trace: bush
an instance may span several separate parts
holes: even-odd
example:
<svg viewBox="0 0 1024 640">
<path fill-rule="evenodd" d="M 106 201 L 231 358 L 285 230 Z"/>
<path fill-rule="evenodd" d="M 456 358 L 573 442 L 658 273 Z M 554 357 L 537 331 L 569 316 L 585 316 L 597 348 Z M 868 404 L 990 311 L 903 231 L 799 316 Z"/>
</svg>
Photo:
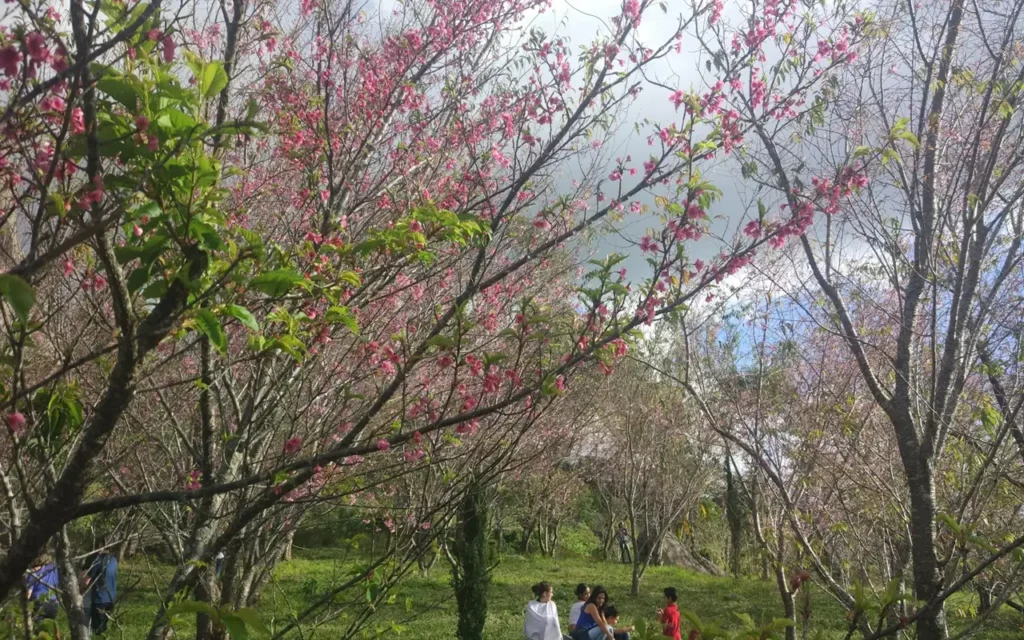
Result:
<svg viewBox="0 0 1024 640">
<path fill-rule="evenodd" d="M 559 549 L 562 554 L 577 557 L 598 557 L 601 552 L 601 543 L 599 539 L 589 527 L 581 522 L 573 526 L 563 529 L 559 537 Z"/>
</svg>

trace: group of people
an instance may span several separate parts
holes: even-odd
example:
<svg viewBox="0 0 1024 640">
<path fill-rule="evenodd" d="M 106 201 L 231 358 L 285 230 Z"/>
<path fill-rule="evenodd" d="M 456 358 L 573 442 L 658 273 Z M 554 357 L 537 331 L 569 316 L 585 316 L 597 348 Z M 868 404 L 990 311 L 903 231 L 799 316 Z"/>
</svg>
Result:
<svg viewBox="0 0 1024 640">
<path fill-rule="evenodd" d="M 592 588 L 582 582 L 576 589 L 577 600 L 570 608 L 568 622 L 568 634 L 563 634 L 554 597 L 553 587 L 547 582 L 542 582 L 532 587 L 535 597 L 527 606 L 525 612 L 524 635 L 527 640 L 628 640 L 634 627 L 618 625 L 619 613 L 614 605 L 610 605 L 607 590 L 598 584 Z M 681 640 L 679 611 L 677 606 L 678 594 L 674 587 L 664 588 L 665 606 L 656 610 L 665 637 Z"/>
<path fill-rule="evenodd" d="M 95 555 L 86 565 L 86 570 L 79 577 L 82 588 L 83 607 L 93 634 L 106 634 L 111 612 L 117 597 L 117 582 L 118 562 L 115 556 L 105 550 Z M 55 620 L 58 612 L 59 572 L 49 555 L 43 554 L 25 576 L 25 590 L 28 603 L 32 610 L 33 624 L 37 626 L 43 625 L 48 620 Z"/>
</svg>

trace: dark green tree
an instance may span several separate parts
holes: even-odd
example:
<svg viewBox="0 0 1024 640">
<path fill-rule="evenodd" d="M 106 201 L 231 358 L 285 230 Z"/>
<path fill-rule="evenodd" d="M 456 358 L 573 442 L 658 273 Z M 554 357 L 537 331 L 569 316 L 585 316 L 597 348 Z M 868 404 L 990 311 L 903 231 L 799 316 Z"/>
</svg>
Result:
<svg viewBox="0 0 1024 640">
<path fill-rule="evenodd" d="M 482 640 L 487 610 L 487 594 L 491 576 L 491 561 L 487 538 L 487 506 L 486 487 L 478 481 L 473 481 L 466 493 L 459 508 L 454 547 L 453 580 L 458 612 L 457 639 L 462 640 Z"/>
</svg>

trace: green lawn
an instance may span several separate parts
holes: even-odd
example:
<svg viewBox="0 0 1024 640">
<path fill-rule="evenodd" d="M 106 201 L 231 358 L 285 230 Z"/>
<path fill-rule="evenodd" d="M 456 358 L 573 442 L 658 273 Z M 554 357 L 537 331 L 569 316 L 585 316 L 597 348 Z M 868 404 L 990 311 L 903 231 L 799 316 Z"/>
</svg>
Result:
<svg viewBox="0 0 1024 640">
<path fill-rule="evenodd" d="M 572 591 L 577 582 L 606 585 L 626 624 L 640 617 L 653 617 L 654 608 L 662 604 L 661 588 L 674 585 L 679 590 L 681 608 L 694 611 L 702 618 L 735 628 L 737 613 L 747 613 L 757 621 L 779 616 L 780 607 L 773 583 L 747 579 L 715 578 L 667 567 L 651 567 L 642 583 L 640 597 L 629 597 L 630 572 L 626 566 L 583 559 L 559 559 L 506 557 L 496 570 L 489 600 L 489 613 L 485 637 L 489 640 L 521 640 L 522 611 L 531 594 L 529 586 L 543 579 L 553 584 L 563 621 L 573 600 Z M 394 603 L 381 607 L 365 635 L 421 639 L 454 638 L 455 612 L 446 566 L 439 562 L 428 577 L 411 576 L 395 593 Z M 299 553 L 295 559 L 281 566 L 257 609 L 259 614 L 269 625 L 286 617 L 288 611 L 301 609 L 303 603 L 313 599 L 317 587 L 330 585 L 343 568 L 324 551 Z M 135 560 L 123 568 L 122 583 L 129 585 L 118 611 L 118 631 L 112 635 L 128 639 L 144 637 L 159 593 L 171 571 L 169 567 Z M 844 613 L 824 592 L 813 592 L 811 637 L 820 628 L 826 638 L 842 638 L 845 634 Z M 978 637 L 987 640 L 1006 640 L 1022 638 L 1024 617 L 1009 610 L 992 622 L 994 629 Z M 337 638 L 346 624 L 341 621 L 305 631 L 303 638 Z M 191 637 L 187 625 L 176 625 L 176 638 Z M 957 604 L 950 606 L 954 628 L 964 623 L 956 616 Z M 393 632 L 395 622 L 405 629 L 399 634 Z M 407 610 L 407 598 L 411 603 L 411 612 Z"/>
</svg>

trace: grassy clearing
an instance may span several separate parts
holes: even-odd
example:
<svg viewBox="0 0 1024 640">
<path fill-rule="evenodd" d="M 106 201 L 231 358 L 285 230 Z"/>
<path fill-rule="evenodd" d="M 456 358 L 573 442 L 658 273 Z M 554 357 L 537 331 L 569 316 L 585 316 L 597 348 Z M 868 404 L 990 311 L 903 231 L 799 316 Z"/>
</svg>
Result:
<svg viewBox="0 0 1024 640">
<path fill-rule="evenodd" d="M 521 640 L 522 611 L 530 595 L 530 585 L 545 579 L 553 584 L 563 621 L 573 600 L 572 591 L 578 582 L 606 585 L 626 624 L 644 616 L 653 617 L 654 609 L 662 604 L 661 588 L 674 585 L 679 590 L 681 608 L 690 609 L 703 618 L 735 628 L 737 613 L 747 613 L 757 620 L 779 616 L 780 607 L 773 583 L 754 580 L 709 577 L 670 567 L 651 567 L 641 586 L 641 596 L 629 597 L 630 572 L 626 566 L 579 558 L 559 559 L 505 557 L 493 576 L 486 633 L 487 640 Z M 422 640 L 454 637 L 455 607 L 451 594 L 447 567 L 439 563 L 427 577 L 411 576 L 395 593 L 394 602 L 381 608 L 366 633 L 366 637 L 384 636 Z M 325 551 L 300 553 L 294 560 L 281 566 L 257 609 L 268 625 L 287 618 L 289 611 L 297 611 L 314 598 L 318 587 L 322 590 L 343 574 L 344 566 Z M 138 561 L 126 565 L 122 580 L 129 586 L 118 611 L 118 630 L 112 635 L 127 639 L 144 638 L 157 598 L 171 571 L 170 567 Z M 820 628 L 828 639 L 841 639 L 846 632 L 844 613 L 828 595 L 816 590 L 812 595 L 812 636 Z M 975 637 L 987 640 L 1006 640 L 1024 638 L 1024 617 L 1007 610 L 992 622 L 993 629 Z M 305 629 L 304 639 L 337 638 L 348 623 L 342 619 L 315 629 Z M 966 623 L 957 613 L 970 605 L 967 601 L 951 603 L 951 620 L 955 629 Z M 184 624 L 176 627 L 176 638 L 191 638 L 191 630 Z M 396 634 L 394 624 L 403 629 Z"/>
</svg>

